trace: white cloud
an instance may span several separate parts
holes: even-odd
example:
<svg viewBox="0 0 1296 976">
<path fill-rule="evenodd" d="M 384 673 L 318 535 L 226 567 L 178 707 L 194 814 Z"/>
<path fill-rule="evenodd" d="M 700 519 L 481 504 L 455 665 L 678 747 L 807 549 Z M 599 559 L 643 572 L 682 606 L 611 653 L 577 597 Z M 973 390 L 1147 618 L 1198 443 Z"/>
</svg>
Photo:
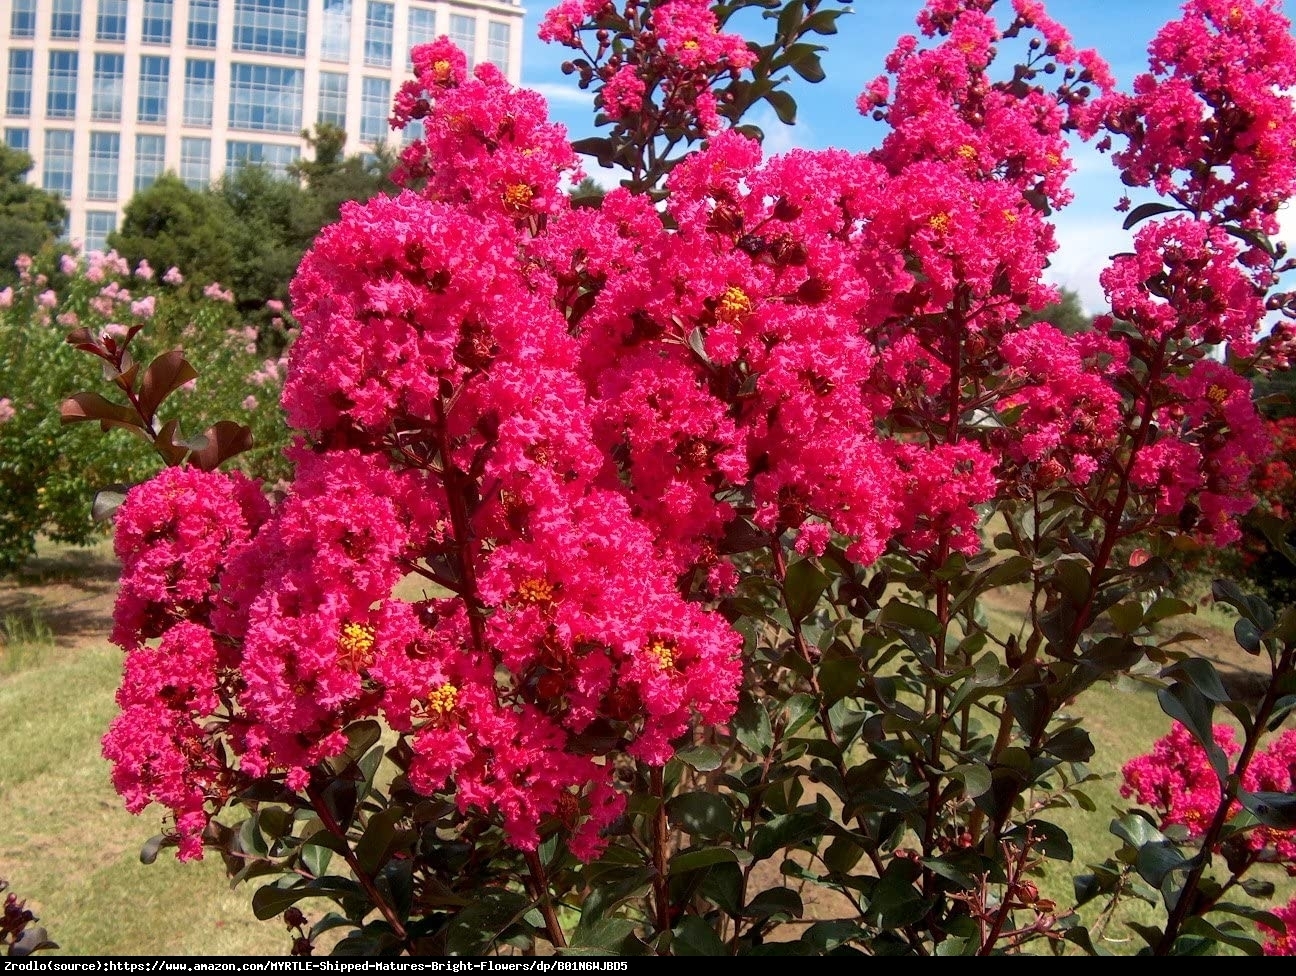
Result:
<svg viewBox="0 0 1296 976">
<path fill-rule="evenodd" d="M 1093 314 L 1107 311 L 1106 297 L 1098 281 L 1099 274 L 1108 265 L 1111 255 L 1129 249 L 1130 242 L 1128 233 L 1121 230 L 1121 215 L 1113 212 L 1090 214 L 1069 213 L 1064 210 L 1055 219 L 1059 250 L 1051 257 L 1051 265 L 1044 276 L 1050 282 L 1077 292 L 1086 313 Z"/>
<path fill-rule="evenodd" d="M 797 148 L 812 148 L 814 144 L 814 133 L 808 124 L 803 120 L 792 126 L 784 124 L 767 104 L 763 103 L 744 120 L 759 127 L 764 132 L 763 153 L 765 157 L 782 154 Z"/>
<path fill-rule="evenodd" d="M 575 105 L 588 106 L 592 105 L 592 94 L 573 85 L 544 82 L 527 83 L 526 87 L 542 95 L 549 103 L 557 105 Z"/>
</svg>

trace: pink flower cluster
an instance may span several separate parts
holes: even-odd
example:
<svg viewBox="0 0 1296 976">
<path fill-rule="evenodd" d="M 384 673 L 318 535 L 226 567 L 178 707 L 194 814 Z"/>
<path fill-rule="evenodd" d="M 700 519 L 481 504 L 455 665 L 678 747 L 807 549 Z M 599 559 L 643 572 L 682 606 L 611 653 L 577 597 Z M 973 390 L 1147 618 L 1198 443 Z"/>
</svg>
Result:
<svg viewBox="0 0 1296 976">
<path fill-rule="evenodd" d="M 1122 796 L 1135 798 L 1160 814 L 1162 826 L 1173 824 L 1185 826 L 1190 837 L 1201 838 L 1216 815 L 1223 797 L 1220 782 L 1202 748 L 1185 727 L 1176 722 L 1169 734 L 1156 742 L 1151 753 L 1131 759 L 1123 768 Z M 1296 789 L 1296 731 L 1288 730 L 1255 753 L 1244 774 L 1242 784 L 1246 790 L 1291 793 Z M 1296 832 L 1259 825 L 1247 832 L 1246 841 L 1255 861 L 1283 864 L 1289 874 L 1296 876 Z M 1239 752 L 1232 727 L 1218 724 L 1213 729 L 1214 741 L 1229 758 Z M 1242 809 L 1235 804 L 1233 813 Z"/>
<path fill-rule="evenodd" d="M 669 0 L 665 3 L 628 2 L 622 10 L 599 0 L 566 0 L 547 11 L 539 31 L 541 39 L 562 44 L 586 55 L 564 69 L 579 72 L 582 88 L 599 81 L 598 105 L 606 117 L 630 129 L 661 131 L 682 129 L 698 137 L 716 133 L 722 127 L 714 88 L 720 79 L 733 79 L 755 62 L 755 55 L 741 35 L 722 32 L 709 0 Z M 591 34 L 597 50 L 587 47 Z"/>
<path fill-rule="evenodd" d="M 1224 538 L 1246 504 L 1249 465 L 1266 451 L 1245 381 L 1205 353 L 1219 341 L 1246 347 L 1263 311 L 1250 290 L 1255 264 L 1207 211 L 1151 225 L 1105 279 L 1124 324 L 1073 337 L 1023 317 L 1056 296 L 1042 278 L 1055 243 L 1047 209 L 1067 202 L 1065 132 L 1095 123 L 1080 80 L 1109 87 L 1107 70 L 1026 0 L 1002 30 L 979 0 L 933 2 L 921 23 L 930 40 L 905 39 L 861 102 L 891 126 L 876 152 L 800 151 L 765 160 L 756 141 L 712 127 L 703 105 L 720 75 L 746 66 L 744 45 L 716 30 L 713 12 L 695 0 L 626 8 L 636 47 L 603 81 L 602 96 L 631 111 L 637 76 L 647 91 L 683 91 L 711 140 L 672 171 L 661 210 L 647 195 L 613 190 L 598 208 L 574 208 L 563 189 L 578 172 L 574 151 L 537 94 L 513 89 L 490 64 L 469 75 L 463 54 L 444 38 L 411 52 L 416 76 L 396 96 L 393 124 L 423 123 L 397 171 L 406 192 L 347 206 L 303 261 L 291 291 L 301 333 L 291 351 L 282 404 L 304 439 L 292 454 L 297 476 L 270 508 L 238 477 L 169 474 L 133 491 L 122 510 L 121 554 L 127 569 L 117 633 L 143 675 L 110 739 L 116 778 L 134 806 L 153 796 L 175 810 L 187 857 L 231 785 L 208 767 L 218 743 L 233 781 L 271 776 L 301 790 L 314 765 L 342 749 L 347 723 L 379 715 L 410 744 L 409 783 L 426 794 L 450 790 L 462 810 L 496 820 L 522 849 L 561 827 L 581 857 L 596 853 L 625 800 L 615 781 L 618 756 L 663 764 L 693 725 L 727 722 L 742 678 L 739 636 L 708 602 L 738 585 L 742 551 L 787 538 L 804 557 L 835 550 L 864 565 L 892 551 L 929 570 L 980 547 L 982 505 L 1065 490 L 1114 523 L 1189 527 Z M 1135 782 L 1187 824 L 1204 815 L 1208 786 L 1181 751 L 1155 759 Z M 545 34 L 571 45 L 615 10 L 581 0 L 549 14 Z M 1044 38 L 1020 83 L 993 80 L 996 51 L 1027 30 Z M 1131 511 L 1107 512 L 1102 473 L 1132 482 Z M 151 675 L 188 643 L 195 651 L 172 688 Z M 1034 83 L 1063 67 L 1055 91 Z"/>
</svg>

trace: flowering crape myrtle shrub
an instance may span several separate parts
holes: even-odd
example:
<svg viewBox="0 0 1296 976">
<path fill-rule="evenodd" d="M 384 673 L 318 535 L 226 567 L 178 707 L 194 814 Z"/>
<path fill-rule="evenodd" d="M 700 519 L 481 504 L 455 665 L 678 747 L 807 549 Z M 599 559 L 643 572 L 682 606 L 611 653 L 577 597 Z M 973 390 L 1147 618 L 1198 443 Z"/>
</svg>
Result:
<svg viewBox="0 0 1296 976">
<path fill-rule="evenodd" d="M 1268 236 L 1294 186 L 1296 43 L 1273 3 L 1194 1 L 1152 41 L 1150 67 L 1129 95 L 1032 0 L 933 0 L 857 105 L 888 130 L 877 151 L 764 154 L 737 120 L 762 98 L 789 115 L 785 75 L 822 76 L 809 34 L 832 34 L 835 11 L 798 0 L 784 4 L 568 0 L 547 15 L 541 34 L 578 52 L 569 67 L 592 92 L 607 134 L 580 146 L 631 175 L 597 207 L 574 208 L 564 190 L 580 175 L 575 152 L 540 100 L 441 40 L 411 52 L 416 76 L 397 96 L 393 124 L 423 123 L 398 170 L 406 192 L 347 207 L 304 259 L 291 289 L 300 335 L 291 351 L 282 405 L 298 432 L 291 481 L 272 497 L 245 476 L 181 464 L 132 490 L 116 517 L 123 579 L 114 637 L 127 651 L 121 708 L 103 746 L 130 810 L 161 802 L 174 820 L 144 853 L 172 844 L 186 860 L 218 848 L 236 879 L 277 875 L 252 898 L 259 917 L 284 916 L 302 953 L 328 928 L 347 930 L 336 951 L 354 953 L 533 951 L 686 954 L 994 954 L 1045 941 L 1057 950 L 1105 952 L 1082 913 L 1040 895 L 1036 875 L 1070 870 L 1071 845 L 1048 811 L 1084 804 L 1093 743 L 1070 705 L 1089 685 L 1127 673 L 1159 686 L 1163 706 L 1201 746 L 1215 783 L 1192 787 L 1193 832 L 1134 810 L 1112 824 L 1120 850 L 1076 880 L 1077 903 L 1150 899 L 1161 920 L 1138 927 L 1151 953 L 1291 946 L 1265 888 L 1240 875 L 1258 860 L 1285 860 L 1294 808 L 1279 746 L 1259 747 L 1288 711 L 1296 621 L 1221 583 L 1241 615 L 1238 640 L 1273 669 L 1260 702 L 1232 701 L 1208 662 L 1189 656 L 1156 625 L 1191 608 L 1166 595 L 1163 549 L 1182 536 L 1228 543 L 1251 503 L 1250 474 L 1269 449 L 1245 376 L 1285 352 L 1288 331 L 1257 339 L 1266 308 L 1292 315 L 1290 297 L 1270 294 L 1289 264 Z M 1057 297 L 1041 278 L 1056 242 L 1049 214 L 1069 201 L 1067 137 L 1099 138 L 1130 186 L 1156 196 L 1128 212 L 1133 244 L 1102 275 L 1113 313 L 1074 337 L 1022 317 Z M 1028 607 L 1013 633 L 989 627 L 977 604 L 986 591 L 1014 586 Z M 771 45 L 741 41 L 726 18 L 757 5 L 778 28 Z M 1241 726 L 1236 739 L 1213 739 L 1211 715 L 1222 704 Z M 237 803 L 249 813 L 238 827 L 214 815 Z M 1158 811 L 1171 794 L 1130 786 Z"/>
</svg>

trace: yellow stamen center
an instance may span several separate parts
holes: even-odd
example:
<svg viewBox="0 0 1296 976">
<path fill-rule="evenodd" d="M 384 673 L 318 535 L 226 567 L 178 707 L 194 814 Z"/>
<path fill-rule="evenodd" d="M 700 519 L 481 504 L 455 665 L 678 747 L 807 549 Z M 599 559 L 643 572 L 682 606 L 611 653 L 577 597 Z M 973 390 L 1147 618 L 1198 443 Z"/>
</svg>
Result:
<svg viewBox="0 0 1296 976">
<path fill-rule="evenodd" d="M 529 206 L 535 193 L 530 186 L 525 184 L 513 184 L 506 187 L 503 194 L 503 201 L 506 207 L 517 210 L 524 210 Z"/>
<path fill-rule="evenodd" d="M 1213 404 L 1217 406 L 1222 405 L 1228 398 L 1228 390 L 1219 384 L 1211 384 L 1206 391 L 1206 398 Z"/>
<path fill-rule="evenodd" d="M 684 41 L 683 48 L 686 50 L 697 50 L 700 45 L 696 40 L 691 39 Z"/>
<path fill-rule="evenodd" d="M 976 150 L 973 146 L 966 144 L 959 146 L 958 155 L 965 159 L 970 161 L 976 159 L 978 154 Z"/>
<path fill-rule="evenodd" d="M 932 216 L 928 221 L 930 228 L 938 233 L 946 233 L 950 226 L 950 217 L 947 213 L 941 212 Z"/>
<path fill-rule="evenodd" d="M 457 703 L 458 690 L 453 684 L 443 683 L 430 691 L 426 698 L 428 710 L 442 716 L 446 715 L 454 709 Z"/>
<path fill-rule="evenodd" d="M 553 598 L 553 588 L 547 581 L 541 578 L 535 578 L 522 581 L 518 588 L 518 598 L 520 602 L 531 604 L 550 603 Z"/>
<path fill-rule="evenodd" d="M 452 76 L 452 69 L 449 61 L 445 60 L 439 60 L 433 63 L 432 72 L 434 80 L 441 83 L 448 81 Z"/>
<path fill-rule="evenodd" d="M 674 665 L 674 656 L 672 648 L 660 638 L 654 638 L 645 649 L 645 653 L 652 658 L 661 670 L 668 670 Z"/>
<path fill-rule="evenodd" d="M 1018 221 L 1018 216 L 1016 212 L 1005 208 L 1002 212 L 1004 219 L 1010 224 L 1014 224 Z"/>
<path fill-rule="evenodd" d="M 716 310 L 716 318 L 723 322 L 732 323 L 740 320 L 750 313 L 752 309 L 752 303 L 750 299 L 742 289 L 736 286 L 729 286 L 719 299 Z"/>
<path fill-rule="evenodd" d="M 358 671 L 373 664 L 374 655 L 372 649 L 375 642 L 375 630 L 371 625 L 349 622 L 342 627 L 338 642 L 340 663 L 351 671 Z"/>
</svg>

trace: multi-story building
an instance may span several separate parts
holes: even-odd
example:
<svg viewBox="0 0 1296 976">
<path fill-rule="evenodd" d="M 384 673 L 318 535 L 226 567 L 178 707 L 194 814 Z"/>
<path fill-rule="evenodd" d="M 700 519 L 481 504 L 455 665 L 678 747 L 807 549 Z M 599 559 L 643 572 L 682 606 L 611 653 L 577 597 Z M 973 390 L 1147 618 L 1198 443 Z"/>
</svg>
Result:
<svg viewBox="0 0 1296 976">
<path fill-rule="evenodd" d="M 347 153 L 370 151 L 378 142 L 396 138 L 386 125 L 393 93 L 409 74 L 408 50 L 444 33 L 468 53 L 470 64 L 490 60 L 516 82 L 520 72 L 522 9 L 518 0 L 0 0 L 0 71 L 5 82 L 0 124 L 6 144 L 27 152 L 36 162 L 29 178 L 62 197 L 70 211 L 68 234 L 94 250 L 115 229 L 125 202 L 167 170 L 199 188 L 241 164 L 252 161 L 282 171 L 306 149 L 301 133 L 319 122 L 335 123 L 348 131 Z"/>
</svg>

